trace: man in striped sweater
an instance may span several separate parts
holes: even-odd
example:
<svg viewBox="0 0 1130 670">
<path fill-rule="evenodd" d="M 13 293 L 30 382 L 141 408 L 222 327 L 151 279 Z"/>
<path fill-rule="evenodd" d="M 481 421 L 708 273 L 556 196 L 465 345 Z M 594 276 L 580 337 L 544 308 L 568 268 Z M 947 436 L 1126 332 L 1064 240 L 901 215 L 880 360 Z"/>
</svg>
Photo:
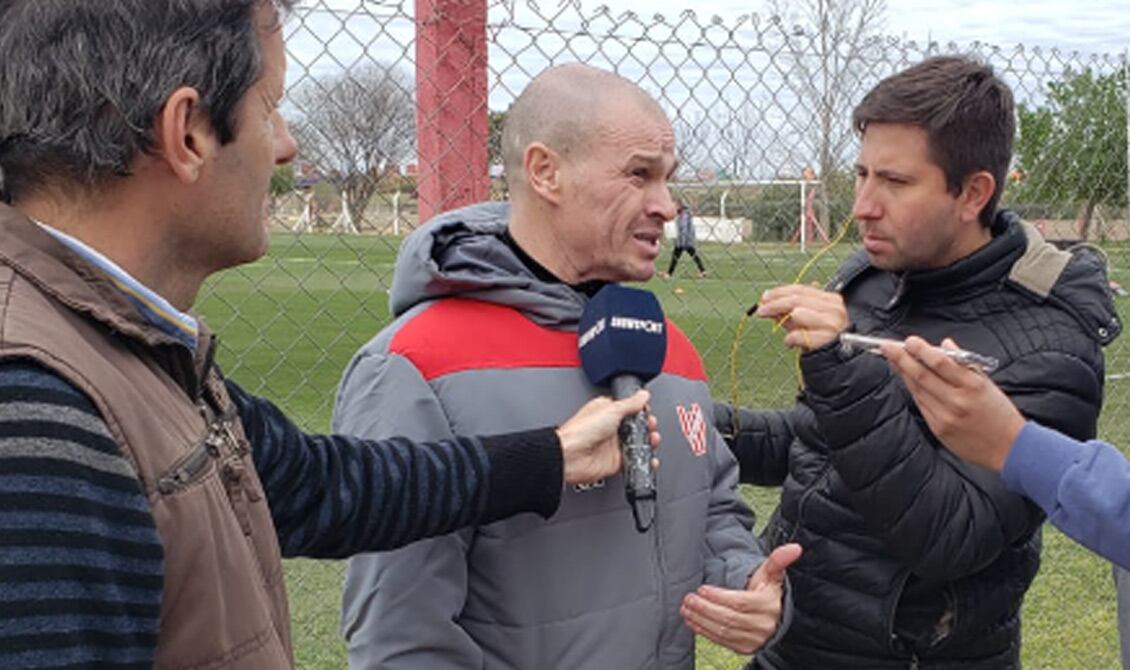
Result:
<svg viewBox="0 0 1130 670">
<path fill-rule="evenodd" d="M 643 409 L 646 393 L 625 401 L 595 400 L 558 428 L 420 444 L 396 438 L 379 442 L 302 434 L 277 408 L 224 379 L 213 362 L 215 338 L 190 311 L 201 284 L 210 273 L 260 257 L 266 250 L 265 204 L 271 169 L 292 159 L 296 148 L 277 109 L 286 70 L 279 21 L 292 0 L 17 0 L 0 3 L 0 326 L 0 668 L 150 667 L 281 668 L 293 665 L 281 556 L 335 557 L 397 547 L 413 540 L 523 512 L 549 516 L 558 508 L 563 482 L 589 482 L 617 471 L 619 455 L 614 436 L 622 416 Z"/>
</svg>

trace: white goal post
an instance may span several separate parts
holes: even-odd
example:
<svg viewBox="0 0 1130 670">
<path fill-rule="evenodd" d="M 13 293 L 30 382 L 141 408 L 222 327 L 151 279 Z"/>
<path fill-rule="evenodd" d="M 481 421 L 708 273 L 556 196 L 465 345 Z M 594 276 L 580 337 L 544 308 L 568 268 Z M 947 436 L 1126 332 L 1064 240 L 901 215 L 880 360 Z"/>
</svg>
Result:
<svg viewBox="0 0 1130 670">
<path fill-rule="evenodd" d="M 815 195 L 814 187 L 820 184 L 819 180 L 803 179 L 764 179 L 682 182 L 675 182 L 669 185 L 673 194 L 682 195 L 696 191 L 719 190 L 718 217 L 704 217 L 693 211 L 696 239 L 729 243 L 741 241 L 752 229 L 749 219 L 730 216 L 727 211 L 727 201 L 733 191 L 745 186 L 791 185 L 797 187 L 799 216 L 794 236 L 802 252 L 806 252 L 809 240 L 815 235 L 827 241 L 827 233 L 813 215 L 811 198 Z M 672 220 L 665 225 L 665 238 L 675 239 L 676 226 Z"/>
</svg>

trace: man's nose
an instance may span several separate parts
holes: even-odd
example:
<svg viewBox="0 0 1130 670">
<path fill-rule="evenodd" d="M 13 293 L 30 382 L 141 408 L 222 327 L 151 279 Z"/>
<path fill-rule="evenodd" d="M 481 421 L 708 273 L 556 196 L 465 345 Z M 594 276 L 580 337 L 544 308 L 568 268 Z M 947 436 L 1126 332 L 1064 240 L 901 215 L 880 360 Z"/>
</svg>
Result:
<svg viewBox="0 0 1130 670">
<path fill-rule="evenodd" d="M 654 213 L 660 215 L 665 222 L 674 219 L 677 214 L 677 206 L 668 187 L 665 185 L 660 188 L 660 191 L 653 207 Z"/>
<path fill-rule="evenodd" d="M 868 183 L 864 180 L 857 185 L 852 209 L 852 216 L 858 220 L 865 220 L 878 218 L 881 214 L 881 207 L 879 202 Z"/>
<path fill-rule="evenodd" d="M 275 161 L 277 165 L 282 165 L 290 163 L 295 157 L 298 149 L 296 140 L 291 133 L 287 123 L 283 117 L 276 110 L 275 131 L 276 135 L 275 142 Z"/>
</svg>

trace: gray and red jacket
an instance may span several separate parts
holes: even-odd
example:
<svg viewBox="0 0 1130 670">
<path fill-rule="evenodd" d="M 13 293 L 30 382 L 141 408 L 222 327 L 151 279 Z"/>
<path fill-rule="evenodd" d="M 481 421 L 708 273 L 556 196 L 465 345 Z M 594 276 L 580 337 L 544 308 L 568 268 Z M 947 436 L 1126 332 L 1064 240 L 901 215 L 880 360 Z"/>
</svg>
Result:
<svg viewBox="0 0 1130 670">
<path fill-rule="evenodd" d="M 702 361 L 684 334 L 670 324 L 665 368 L 648 386 L 663 439 L 656 523 L 645 535 L 636 532 L 619 475 L 595 487 L 566 489 L 558 512 L 548 520 L 527 514 L 390 552 L 356 557 L 350 563 L 344 594 L 343 628 L 353 668 L 594 668 L 693 668 L 695 640 L 678 613 L 682 598 L 704 582 L 739 589 L 764 557 L 751 533 L 754 517 L 737 495 L 737 464 L 710 423 L 713 409 Z M 563 284 L 539 280 L 504 241 L 509 212 L 507 205 L 487 203 L 440 216 L 407 238 L 398 258 L 391 299 L 395 321 L 359 351 L 346 370 L 337 399 L 334 428 L 369 437 L 402 434 L 419 439 L 514 430 L 563 421 L 601 390 L 589 384 L 579 366 L 576 325 L 588 297 Z"/>
</svg>

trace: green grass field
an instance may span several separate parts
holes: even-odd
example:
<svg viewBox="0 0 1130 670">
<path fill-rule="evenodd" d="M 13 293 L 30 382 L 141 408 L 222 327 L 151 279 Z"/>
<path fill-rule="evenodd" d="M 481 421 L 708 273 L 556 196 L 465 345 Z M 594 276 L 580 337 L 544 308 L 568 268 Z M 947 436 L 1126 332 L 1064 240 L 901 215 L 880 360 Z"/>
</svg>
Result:
<svg viewBox="0 0 1130 670">
<path fill-rule="evenodd" d="M 351 354 L 389 320 L 386 290 L 391 281 L 397 238 L 275 235 L 270 254 L 261 262 L 222 274 L 203 293 L 199 309 L 222 338 L 221 362 L 226 372 L 242 385 L 277 402 L 309 430 L 327 429 L 335 386 Z M 811 255 L 803 255 L 792 245 L 762 244 L 723 247 L 706 244 L 701 250 L 711 276 L 692 280 L 694 267 L 689 258 L 681 259 L 676 280 L 654 280 L 646 286 L 658 294 L 666 311 L 697 344 L 713 380 L 715 395 L 758 407 L 788 407 L 797 387 L 795 359 L 766 322 L 752 321 L 745 325 L 736 359 L 736 389 L 731 391 L 730 354 L 742 313 L 766 287 L 794 280 Z M 1031 670 L 1112 669 L 1118 666 L 1114 599 L 1108 565 L 1084 551 L 1049 527 L 1045 532 L 1044 564 L 1024 606 L 1024 667 Z M 298 668 L 340 669 L 347 665 L 337 626 L 342 563 L 296 560 L 287 564 Z M 1120 376 L 1107 383 L 1107 401 L 1099 436 L 1122 446 L 1130 444 L 1130 426 L 1124 403 L 1130 400 Z M 699 668 L 740 668 L 742 660 L 704 642 L 699 645 Z M 817 261 L 803 280 L 823 282 L 851 249 L 845 244 Z M 1107 351 L 1107 374 L 1130 372 L 1130 345 L 1117 340 Z M 760 519 L 766 518 L 775 504 L 777 490 L 750 488 L 745 492 Z M 1130 249 L 1111 248 L 1112 278 L 1130 284 Z"/>
</svg>

